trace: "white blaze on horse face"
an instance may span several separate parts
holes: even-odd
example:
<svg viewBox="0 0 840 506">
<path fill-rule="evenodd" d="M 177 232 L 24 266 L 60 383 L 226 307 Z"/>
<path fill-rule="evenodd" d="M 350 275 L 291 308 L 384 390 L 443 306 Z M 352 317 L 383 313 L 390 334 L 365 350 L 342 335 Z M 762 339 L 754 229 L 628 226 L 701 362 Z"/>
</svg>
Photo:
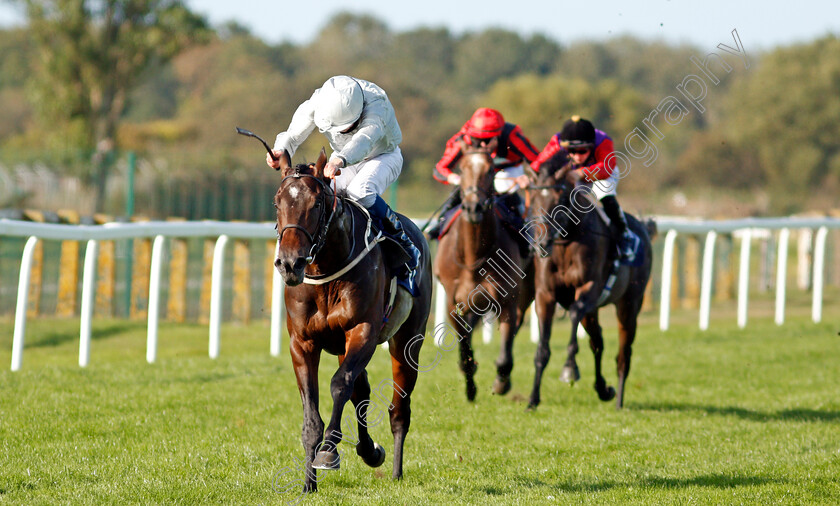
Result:
<svg viewBox="0 0 840 506">
<path fill-rule="evenodd" d="M 547 197 L 551 194 L 550 193 L 548 189 L 543 189 L 541 192 L 542 196 Z"/>
<path fill-rule="evenodd" d="M 289 195 L 292 197 L 290 198 L 296 199 L 299 191 L 297 187 L 293 186 L 292 185 L 289 189 Z"/>
</svg>

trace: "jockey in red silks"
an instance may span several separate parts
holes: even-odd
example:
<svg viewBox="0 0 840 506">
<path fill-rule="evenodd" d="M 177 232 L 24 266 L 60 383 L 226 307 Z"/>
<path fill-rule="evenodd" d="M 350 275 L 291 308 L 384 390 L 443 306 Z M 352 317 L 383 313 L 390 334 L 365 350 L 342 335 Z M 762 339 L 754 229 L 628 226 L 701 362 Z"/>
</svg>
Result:
<svg viewBox="0 0 840 506">
<path fill-rule="evenodd" d="M 519 126 L 505 121 L 501 113 L 491 108 L 479 108 L 457 133 L 447 141 L 445 151 L 433 172 L 433 177 L 441 183 L 456 185 L 460 184 L 460 175 L 452 171 L 463 154 L 461 150 L 460 140 L 464 140 L 468 146 L 478 147 L 489 145 L 494 138 L 498 139 L 496 151 L 492 155 L 495 160 L 496 178 L 494 183 L 497 193 L 502 196 L 504 204 L 512 211 L 511 218 L 518 217 L 519 223 L 512 224 L 518 231 L 522 226 L 523 202 L 516 191 L 518 187 L 528 186 L 528 180 L 521 165 L 524 161 L 530 163 L 537 160 L 539 152 L 524 134 Z M 460 194 L 456 194 L 451 200 L 447 201 L 441 213 L 441 220 L 426 233 L 432 238 L 437 238 L 443 218 L 447 211 L 460 204 Z M 522 236 L 516 232 L 517 239 Z"/>
<path fill-rule="evenodd" d="M 316 127 L 326 137 L 333 151 L 324 169 L 324 176 L 335 180 L 336 190 L 345 190 L 349 198 L 359 203 L 378 219 L 385 232 L 394 237 L 412 258 L 407 264 L 407 274 L 398 280 L 413 296 L 417 295 L 414 278 L 420 262 L 420 252 L 405 232 L 399 217 L 379 195 L 396 180 L 402 170 L 403 158 L 399 146 L 402 136 L 393 107 L 384 90 L 374 83 L 340 74 L 329 79 L 296 109 L 287 131 L 277 134 L 273 150 L 275 156 L 279 157 L 285 149 L 291 157 Z M 267 155 L 267 164 L 277 170 L 279 162 Z"/>
<path fill-rule="evenodd" d="M 622 263 L 632 263 L 635 258 L 635 253 L 639 238 L 629 230 L 625 216 L 616 198 L 616 190 L 620 175 L 615 167 L 614 146 L 612 139 L 603 131 L 595 128 L 591 122 L 578 116 L 573 116 L 563 124 L 560 132 L 554 135 L 535 161 L 530 164 L 532 169 L 538 172 L 541 165 L 561 150 L 565 150 L 577 168 L 570 173 L 569 177 L 576 183 L 582 180 L 591 183 L 594 195 L 601 201 L 605 212 L 612 222 L 617 225 L 618 235 L 614 238 L 619 246 Z"/>
</svg>

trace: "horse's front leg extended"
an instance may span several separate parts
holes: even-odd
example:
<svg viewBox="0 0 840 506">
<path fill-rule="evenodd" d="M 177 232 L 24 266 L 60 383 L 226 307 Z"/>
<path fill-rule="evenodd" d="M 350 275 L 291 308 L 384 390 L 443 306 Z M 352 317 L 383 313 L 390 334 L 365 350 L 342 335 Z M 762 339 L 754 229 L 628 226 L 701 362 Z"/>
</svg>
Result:
<svg viewBox="0 0 840 506">
<path fill-rule="evenodd" d="M 575 300 L 571 305 L 569 309 L 569 318 L 571 322 L 571 337 L 567 348 L 568 356 L 561 376 L 561 380 L 572 384 L 580 379 L 580 374 L 575 358 L 578 351 L 577 332 L 580 323 L 586 315 L 597 308 L 597 299 L 602 287 L 595 288 L 595 282 L 588 282 L 582 286 L 576 289 Z"/>
<path fill-rule="evenodd" d="M 465 374 L 466 384 L 466 393 L 468 401 L 474 401 L 477 393 L 477 389 L 474 378 L 478 365 L 475 360 L 471 343 L 472 337 L 472 332 L 479 319 L 477 315 L 470 313 L 457 320 L 452 316 L 452 312 L 450 312 L 450 321 L 458 333 L 460 357 L 460 369 Z M 462 319 L 467 317 L 468 321 Z M 468 326 L 463 326 L 464 322 Z"/>
<path fill-rule="evenodd" d="M 317 492 L 317 481 L 316 472 L 313 467 L 317 449 L 320 445 L 323 435 L 324 425 L 319 413 L 318 371 L 321 350 L 314 347 L 311 341 L 303 341 L 297 336 L 292 335 L 290 341 L 290 352 L 303 406 L 303 418 L 302 441 L 306 457 L 304 468 L 305 472 L 304 492 Z"/>
<path fill-rule="evenodd" d="M 594 386 L 599 397 L 603 401 L 608 401 L 614 398 L 616 394 L 615 390 L 612 386 L 608 386 L 602 372 L 602 357 L 604 346 L 602 331 L 598 318 L 598 308 L 583 317 L 582 325 L 590 337 L 589 339 L 590 347 L 593 353 L 595 369 L 595 382 Z"/>
<path fill-rule="evenodd" d="M 351 399 L 354 406 L 358 425 L 358 441 L 356 444 L 356 452 L 363 459 L 365 463 L 371 467 L 379 467 L 384 461 L 386 455 L 384 449 L 381 445 L 374 443 L 368 432 L 368 427 L 371 422 L 369 416 L 370 401 L 371 390 L 366 371 L 363 370 L 356 379 L 353 393 Z M 350 417 L 344 416 L 345 422 Z M 378 423 L 377 419 L 372 423 Z"/>
<path fill-rule="evenodd" d="M 540 333 L 538 346 L 534 357 L 535 371 L 534 384 L 529 402 L 528 409 L 534 409 L 541 403 L 541 383 L 543 372 L 549 361 L 551 354 L 550 345 L 549 347 L 552 321 L 557 303 L 554 294 L 550 291 L 546 290 L 544 291 L 538 291 L 535 300 L 535 307 L 539 324 Z"/>
<path fill-rule="evenodd" d="M 330 388 L 333 401 L 333 407 L 332 412 L 323 443 L 317 453 L 315 462 L 313 466 L 318 469 L 334 470 L 340 468 L 340 459 L 337 447 L 342 438 L 341 429 L 341 418 L 345 404 L 349 401 L 353 393 L 356 380 L 368 364 L 376 348 L 376 343 L 373 337 L 371 323 L 361 323 L 346 333 L 345 355 L 343 361 L 332 379 Z"/>
<path fill-rule="evenodd" d="M 512 348 L 517 329 L 517 313 L 516 300 L 512 299 L 503 310 L 500 319 L 500 329 L 501 343 L 499 356 L 496 361 L 497 375 L 493 387 L 493 392 L 498 395 L 505 395 L 511 388 L 511 383 L 510 376 L 513 366 L 513 359 Z"/>
</svg>

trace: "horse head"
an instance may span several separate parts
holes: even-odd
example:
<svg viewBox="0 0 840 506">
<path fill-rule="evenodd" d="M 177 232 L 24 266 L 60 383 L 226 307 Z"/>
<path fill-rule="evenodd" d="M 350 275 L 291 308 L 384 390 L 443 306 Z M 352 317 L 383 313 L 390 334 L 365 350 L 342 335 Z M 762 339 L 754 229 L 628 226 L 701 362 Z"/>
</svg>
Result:
<svg viewBox="0 0 840 506">
<path fill-rule="evenodd" d="M 296 286 L 303 282 L 305 267 L 312 262 L 326 241 L 326 234 L 336 212 L 336 196 L 330 187 L 330 180 L 324 177 L 323 170 L 327 160 L 323 147 L 315 164 L 292 166 L 288 153 L 284 151 L 280 168 L 284 177 L 274 198 L 274 206 L 276 210 L 276 229 L 278 233 L 278 250 L 275 262 L 275 267 L 289 286 Z"/>
<path fill-rule="evenodd" d="M 544 251 L 549 251 L 553 242 L 561 235 L 565 237 L 569 231 L 581 222 L 578 210 L 590 210 L 591 204 L 582 205 L 577 201 L 586 197 L 575 191 L 575 184 L 567 178 L 575 166 L 566 153 L 561 151 L 541 165 L 539 172 L 531 175 L 534 182 L 528 190 L 531 194 L 531 211 L 541 214 L 535 217 L 540 219 L 544 225 L 545 231 L 539 239 L 539 245 Z"/>
<path fill-rule="evenodd" d="M 494 138 L 487 145 L 477 148 L 469 146 L 462 138 L 460 142 L 463 155 L 458 164 L 461 175 L 461 188 L 462 208 L 470 223 L 481 223 L 486 213 L 492 210 L 495 193 L 493 184 L 495 171 L 492 153 L 496 150 L 498 139 Z"/>
</svg>

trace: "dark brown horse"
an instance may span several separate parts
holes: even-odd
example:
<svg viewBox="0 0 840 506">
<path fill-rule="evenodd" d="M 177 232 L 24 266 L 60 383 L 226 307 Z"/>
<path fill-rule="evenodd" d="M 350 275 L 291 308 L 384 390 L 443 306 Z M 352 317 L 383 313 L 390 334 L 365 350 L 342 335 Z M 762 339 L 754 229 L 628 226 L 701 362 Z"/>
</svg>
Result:
<svg viewBox="0 0 840 506">
<path fill-rule="evenodd" d="M 650 236 L 655 230 L 655 224 L 649 221 L 647 227 L 630 215 L 626 215 L 630 229 L 640 237 L 642 245 L 638 254 L 643 258 L 638 266 L 621 266 L 615 271 L 618 256 L 611 229 L 601 217 L 587 186 L 573 184 L 566 178 L 573 166 L 563 151 L 542 166 L 534 184 L 530 187 L 532 223 L 542 221 L 541 236 L 532 239 L 537 251 L 535 255 L 536 289 L 535 306 L 540 326 L 540 338 L 535 357 L 535 377 L 529 407 L 534 409 L 540 402 L 541 377 L 550 357 L 549 341 L 553 316 L 557 302 L 568 310 L 571 327 L 568 355 L 561 377 L 566 382 L 574 383 L 581 377 L 574 357 L 578 353 L 577 331 L 579 322 L 590 336 L 589 343 L 595 359 L 595 388 L 601 401 L 608 401 L 616 397 L 616 390 L 607 384 L 600 369 L 604 344 L 598 316 L 599 307 L 612 303 L 616 305 L 619 328 L 619 349 L 617 357 L 618 389 L 616 409 L 623 407 L 625 384 L 630 368 L 630 359 L 637 326 L 637 319 L 651 271 L 652 252 Z"/>
<path fill-rule="evenodd" d="M 496 146 L 494 142 L 487 150 L 469 151 L 462 145 L 464 154 L 458 165 L 461 175 L 462 212 L 451 227 L 451 231 L 440 239 L 434 264 L 435 274 L 445 288 L 450 323 L 459 340 L 460 356 L 460 368 L 465 375 L 467 398 L 472 401 L 476 395 L 474 377 L 477 367 L 472 348 L 472 332 L 481 317 L 498 318 L 500 322 L 501 348 L 496 362 L 497 376 L 493 386 L 494 394 L 506 394 L 511 388 L 510 374 L 513 367 L 512 345 L 527 308 L 533 299 L 533 264 L 530 258 L 522 258 L 516 241 L 512 234 L 501 222 L 495 203 L 493 159 L 490 155 Z"/>
<path fill-rule="evenodd" d="M 369 466 L 376 467 L 383 463 L 386 451 L 371 439 L 367 428 L 371 389 L 365 369 L 378 345 L 388 341 L 391 355 L 394 393 L 388 410 L 394 441 L 393 478 L 402 478 L 403 448 L 410 423 L 410 397 L 416 383 L 418 356 L 422 340 L 411 343 L 413 337 L 425 334 L 431 299 L 430 251 L 421 233 L 409 219 L 402 218 L 404 227 L 422 254 L 421 268 L 416 277 L 420 295 L 413 298 L 403 289 L 390 285 L 397 293 L 390 316 L 386 314 L 391 273 L 382 244 L 367 236 L 367 214 L 362 208 L 335 194 L 323 174 L 326 157 L 323 151 L 315 164 L 292 167 L 287 153 L 280 159 L 283 179 L 273 201 L 277 210 L 278 250 L 275 265 L 286 282 L 285 296 L 291 355 L 303 406 L 302 440 L 306 455 L 304 492 L 317 490 L 315 469 L 339 469 L 338 443 L 342 440 L 341 425 L 343 408 L 349 399 L 354 403 L 358 425 L 356 452 Z M 326 432 L 319 411 L 318 372 L 322 350 L 338 356 L 339 367 L 329 384 L 334 406 Z"/>
</svg>

